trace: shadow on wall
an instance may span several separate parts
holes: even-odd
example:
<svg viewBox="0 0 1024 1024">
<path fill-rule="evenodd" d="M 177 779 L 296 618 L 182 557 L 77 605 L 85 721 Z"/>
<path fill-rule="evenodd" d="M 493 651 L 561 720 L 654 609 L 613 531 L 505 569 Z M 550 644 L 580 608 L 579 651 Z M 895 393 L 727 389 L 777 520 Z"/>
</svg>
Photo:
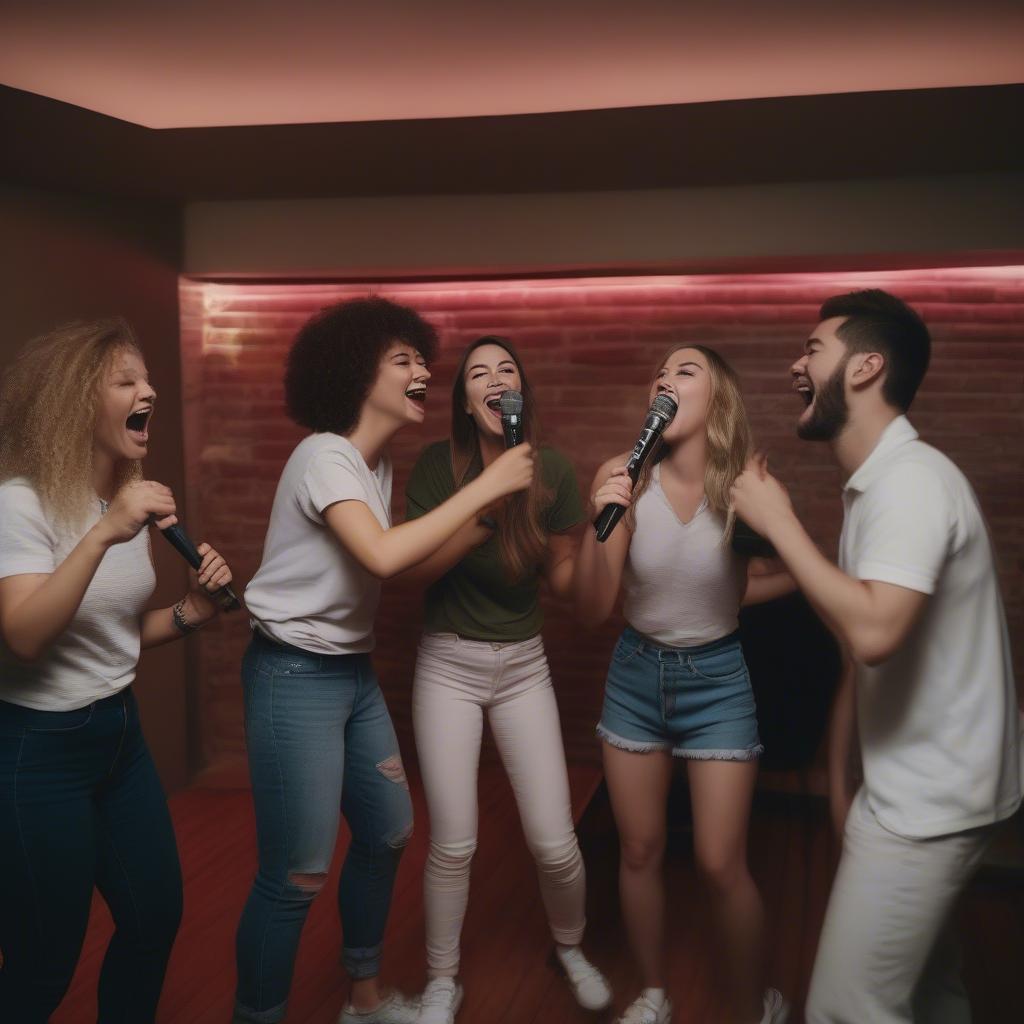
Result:
<svg viewBox="0 0 1024 1024">
<path fill-rule="evenodd" d="M 742 609 L 740 616 L 740 633 L 755 695 L 760 736 L 766 750 L 760 762 L 763 769 L 804 771 L 810 768 L 820 747 L 826 730 L 832 699 L 840 679 L 842 660 L 838 643 L 802 595 L 797 593 L 775 601 Z"/>
</svg>

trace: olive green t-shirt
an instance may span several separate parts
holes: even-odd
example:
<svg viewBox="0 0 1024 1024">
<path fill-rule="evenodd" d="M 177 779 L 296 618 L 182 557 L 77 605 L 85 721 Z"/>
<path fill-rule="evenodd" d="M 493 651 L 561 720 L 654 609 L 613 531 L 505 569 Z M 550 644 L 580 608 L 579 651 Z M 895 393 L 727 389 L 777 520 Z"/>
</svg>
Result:
<svg viewBox="0 0 1024 1024">
<path fill-rule="evenodd" d="M 529 639 L 539 633 L 543 621 L 538 596 L 542 566 L 525 579 L 511 581 L 500 557 L 500 547 L 496 536 L 492 536 L 469 554 L 426 590 L 424 628 L 427 633 L 453 633 L 471 639 L 499 642 L 511 642 Z M 452 495 L 455 488 L 451 464 L 450 443 L 442 440 L 425 448 L 413 469 L 406 488 L 406 518 L 410 520 L 429 512 Z M 542 524 L 548 533 L 563 532 L 580 523 L 585 516 L 573 468 L 564 456 L 550 448 L 540 448 L 540 469 L 552 499 L 542 512 Z M 469 477 L 478 475 L 478 466 L 470 469 Z"/>
</svg>

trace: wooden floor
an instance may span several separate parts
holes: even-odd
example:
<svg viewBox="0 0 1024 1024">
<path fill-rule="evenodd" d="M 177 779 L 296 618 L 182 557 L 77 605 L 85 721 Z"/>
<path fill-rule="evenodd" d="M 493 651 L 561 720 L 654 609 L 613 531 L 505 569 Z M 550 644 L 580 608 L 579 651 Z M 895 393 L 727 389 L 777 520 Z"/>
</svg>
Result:
<svg viewBox="0 0 1024 1024">
<path fill-rule="evenodd" d="M 579 1011 L 548 961 L 550 946 L 531 861 L 525 848 L 511 791 L 497 766 L 484 766 L 480 789 L 480 840 L 463 940 L 462 972 L 467 994 L 458 1024 L 577 1024 L 611 1018 Z M 234 931 L 255 870 L 255 843 L 250 794 L 243 788 L 192 787 L 171 799 L 185 879 L 185 916 L 170 966 L 158 1017 L 159 1024 L 228 1024 L 234 987 Z M 834 849 L 825 822 L 802 801 L 765 797 L 756 810 L 751 837 L 751 862 L 768 910 L 770 980 L 799 1006 L 804 998 L 828 890 Z M 1024 1020 L 1024 989 L 1018 984 L 1024 948 L 1024 890 L 984 880 L 973 887 L 961 914 L 967 955 L 966 978 L 975 1003 L 975 1024 Z M 619 1008 L 637 993 L 637 977 L 622 939 L 616 895 L 617 843 L 606 796 L 594 768 L 575 768 L 571 778 L 580 831 L 588 872 L 588 951 L 611 979 Z M 715 1024 L 720 1018 L 707 933 L 707 916 L 693 868 L 685 826 L 673 831 L 669 857 L 671 995 L 676 1006 L 675 1024 Z M 343 832 L 328 886 L 313 908 L 303 935 L 288 1016 L 289 1024 L 334 1024 L 347 989 L 339 962 L 340 932 L 333 896 L 346 836 Z M 402 862 L 385 947 L 384 980 L 412 993 L 424 984 L 424 936 L 421 882 L 427 847 L 427 818 L 421 788 L 412 780 L 418 830 Z M 97 899 L 83 955 L 71 989 L 51 1024 L 87 1024 L 95 1020 L 96 975 L 111 928 L 105 908 Z M 675 817 L 685 821 L 685 806 Z"/>
</svg>

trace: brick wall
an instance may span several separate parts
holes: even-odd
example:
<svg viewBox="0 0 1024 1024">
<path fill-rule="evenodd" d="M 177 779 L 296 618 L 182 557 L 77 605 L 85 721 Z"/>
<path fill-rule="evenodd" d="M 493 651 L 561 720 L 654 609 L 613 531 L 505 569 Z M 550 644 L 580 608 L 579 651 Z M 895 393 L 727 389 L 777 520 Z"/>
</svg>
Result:
<svg viewBox="0 0 1024 1024">
<path fill-rule="evenodd" d="M 825 447 L 797 441 L 793 425 L 801 407 L 788 388 L 787 367 L 797 355 L 824 296 L 857 287 L 886 286 L 915 305 L 927 319 L 935 339 L 932 367 L 911 417 L 925 439 L 946 451 L 970 477 L 992 527 L 1018 667 L 1024 663 L 1024 512 L 1022 436 L 1024 408 L 1024 267 L 856 273 L 527 280 L 386 285 L 204 283 L 185 280 L 181 285 L 189 528 L 217 545 L 233 566 L 240 591 L 258 566 L 270 506 L 281 467 L 302 433 L 284 417 L 281 385 L 283 358 L 298 326 L 321 306 L 372 291 L 417 308 L 440 328 L 444 348 L 434 371 L 425 426 L 400 433 L 394 445 L 396 517 L 402 514 L 405 478 L 422 444 L 447 435 L 448 393 L 458 352 L 480 333 L 508 334 L 520 347 L 538 398 L 546 439 L 573 458 L 584 490 L 601 460 L 631 447 L 645 408 L 649 375 L 666 346 L 676 341 L 702 341 L 719 349 L 739 370 L 759 445 L 770 452 L 772 469 L 789 485 L 796 506 L 821 544 L 833 551 L 841 517 L 839 476 Z M 617 623 L 592 633 L 576 627 L 564 609 L 547 602 L 546 636 L 570 758 L 597 757 L 593 729 L 600 706 L 603 677 Z M 248 632 L 244 616 L 222 619 L 198 637 L 199 677 L 195 682 L 203 754 L 208 762 L 244 752 L 238 667 Z M 411 755 L 409 694 L 420 615 L 420 594 L 397 583 L 386 585 L 378 621 L 376 663 L 406 753 Z"/>
</svg>

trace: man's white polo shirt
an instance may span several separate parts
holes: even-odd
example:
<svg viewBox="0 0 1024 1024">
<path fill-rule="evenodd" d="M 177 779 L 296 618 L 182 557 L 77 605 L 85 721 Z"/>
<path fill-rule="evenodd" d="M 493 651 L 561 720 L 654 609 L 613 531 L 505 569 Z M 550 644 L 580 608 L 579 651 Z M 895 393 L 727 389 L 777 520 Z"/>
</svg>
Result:
<svg viewBox="0 0 1024 1024">
<path fill-rule="evenodd" d="M 964 475 L 945 455 L 921 441 L 906 417 L 899 417 L 887 427 L 873 451 L 844 486 L 845 517 L 840 543 L 840 567 L 855 578 L 893 584 L 931 595 L 921 618 L 894 656 L 876 667 L 858 666 L 858 716 L 867 800 L 883 827 L 909 838 L 927 838 L 990 824 L 1009 816 L 1019 806 L 1024 788 L 1020 715 L 1015 692 L 1007 627 L 989 534 L 975 495 Z"/>
</svg>

